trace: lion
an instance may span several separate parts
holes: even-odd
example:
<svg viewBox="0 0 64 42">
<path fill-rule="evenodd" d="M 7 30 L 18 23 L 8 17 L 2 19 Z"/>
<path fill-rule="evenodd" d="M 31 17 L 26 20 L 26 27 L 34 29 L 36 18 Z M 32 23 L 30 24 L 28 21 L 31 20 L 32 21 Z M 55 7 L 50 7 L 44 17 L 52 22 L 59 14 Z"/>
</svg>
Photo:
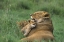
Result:
<svg viewBox="0 0 64 42">
<path fill-rule="evenodd" d="M 50 18 L 50 14 L 48 12 L 44 11 L 38 11 L 30 15 L 32 20 L 33 19 L 34 19 L 38 22 L 42 22 L 43 20 L 43 18 Z"/>
<path fill-rule="evenodd" d="M 31 31 L 28 36 L 20 40 L 23 40 L 29 42 L 34 42 L 32 41 L 37 40 L 41 41 L 43 39 L 48 42 L 49 39 L 52 41 L 54 38 L 53 34 L 49 31 L 49 29 L 51 25 L 45 24 L 44 23 L 42 27 L 42 23 L 40 26 L 40 24 L 36 24 L 38 25 L 33 29 Z M 47 28 L 47 29 L 46 30 L 46 28 Z"/>
<path fill-rule="evenodd" d="M 23 32 L 24 36 L 27 36 L 31 30 L 32 28 L 36 27 L 36 24 L 35 20 L 29 20 L 26 26 L 25 26 L 20 30 Z"/>
<path fill-rule="evenodd" d="M 44 11 L 38 11 L 30 15 L 31 17 L 31 19 L 35 19 L 37 22 L 38 23 L 43 23 L 44 22 L 45 23 L 46 20 L 46 23 L 50 23 L 51 25 L 50 31 L 53 33 L 53 28 L 54 30 L 53 26 L 52 21 L 50 17 L 50 14 L 48 12 Z M 44 20 L 45 18 L 45 21 Z"/>
<path fill-rule="evenodd" d="M 49 42 L 49 40 L 53 41 L 54 37 L 52 33 L 48 31 L 45 31 L 41 30 L 39 31 L 38 31 L 32 34 L 31 35 L 21 39 L 21 41 L 23 41 L 32 42 L 36 40 L 37 41 L 41 42 L 42 40 L 46 40 L 44 41 Z"/>
<path fill-rule="evenodd" d="M 28 21 L 24 20 L 24 21 L 17 22 L 19 21 L 16 22 L 18 27 L 21 29 L 28 24 Z"/>
<path fill-rule="evenodd" d="M 48 42 L 50 42 L 48 40 L 50 39 L 52 42 L 54 38 L 53 33 L 53 28 L 52 21 L 51 21 L 49 13 L 44 11 L 37 11 L 39 12 L 35 12 L 35 13 L 31 15 L 31 19 L 32 19 L 36 20 L 37 24 L 35 28 L 31 30 L 27 36 L 28 37 L 26 37 L 20 40 L 24 40 L 25 42 L 25 40 L 29 42 L 33 41 L 34 40 L 38 40 L 39 42 L 43 39 Z"/>
<path fill-rule="evenodd" d="M 25 41 L 26 40 L 29 42 L 35 40 L 40 40 L 44 39 L 48 42 L 48 38 L 49 39 L 53 40 L 54 38 L 53 33 L 52 35 L 51 31 L 48 30 L 51 28 L 51 24 L 46 22 L 48 21 L 48 19 L 43 19 L 45 20 L 42 25 L 42 23 L 40 24 L 39 22 L 37 25 L 34 29 L 32 29 L 28 36 L 26 38 L 20 39 Z M 47 21 L 46 21 L 46 20 L 47 20 Z"/>
</svg>

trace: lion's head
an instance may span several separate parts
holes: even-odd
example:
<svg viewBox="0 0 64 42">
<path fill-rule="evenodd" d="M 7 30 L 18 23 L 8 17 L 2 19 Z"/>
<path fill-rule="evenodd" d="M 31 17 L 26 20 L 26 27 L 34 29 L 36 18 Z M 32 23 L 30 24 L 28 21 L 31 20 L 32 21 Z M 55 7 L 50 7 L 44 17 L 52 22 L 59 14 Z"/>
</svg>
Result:
<svg viewBox="0 0 64 42">
<path fill-rule="evenodd" d="M 38 22 L 42 22 L 44 18 L 50 18 L 50 14 L 48 12 L 42 11 L 38 11 L 32 14 L 31 15 L 31 19 L 34 19 Z"/>
</svg>

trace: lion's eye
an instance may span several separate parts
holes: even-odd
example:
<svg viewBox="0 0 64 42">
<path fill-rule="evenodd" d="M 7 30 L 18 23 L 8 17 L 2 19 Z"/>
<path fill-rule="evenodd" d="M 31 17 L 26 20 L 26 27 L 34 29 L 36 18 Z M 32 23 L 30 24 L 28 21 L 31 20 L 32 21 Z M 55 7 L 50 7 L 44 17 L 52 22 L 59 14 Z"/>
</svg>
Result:
<svg viewBox="0 0 64 42">
<path fill-rule="evenodd" d="M 34 18 L 31 20 L 36 20 Z"/>
</svg>

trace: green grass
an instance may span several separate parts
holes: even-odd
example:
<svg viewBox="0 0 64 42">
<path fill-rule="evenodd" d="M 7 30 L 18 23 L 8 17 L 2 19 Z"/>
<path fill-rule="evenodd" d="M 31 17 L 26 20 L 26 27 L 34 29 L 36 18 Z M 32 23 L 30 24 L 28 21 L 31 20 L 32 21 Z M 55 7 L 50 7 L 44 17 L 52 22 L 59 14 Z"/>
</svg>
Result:
<svg viewBox="0 0 64 42">
<path fill-rule="evenodd" d="M 18 42 L 22 37 L 23 39 L 23 34 L 22 34 L 17 26 L 16 22 L 19 21 L 21 21 L 26 20 L 30 18 L 30 13 L 33 13 L 28 11 L 30 10 L 26 11 L 28 12 L 24 11 L 21 12 L 17 11 L 10 11 L 10 12 L 6 14 L 5 12 L 4 14 L 4 10 L 1 14 L 0 17 L 0 42 Z M 64 25 L 63 27 L 64 23 L 63 24 L 64 20 L 64 17 L 63 19 L 62 15 L 52 15 L 52 17 L 51 17 L 53 22 L 54 30 L 54 36 L 56 40 L 56 42 L 63 42 L 64 40 L 64 32 L 63 34 L 64 31 L 64 27 L 63 29 Z M 26 13 L 27 13 L 27 14 L 26 15 Z"/>
<path fill-rule="evenodd" d="M 52 19 L 53 21 L 54 30 L 54 34 L 56 41 L 57 42 L 63 42 L 64 40 L 64 35 L 63 37 L 64 33 L 63 34 L 64 31 L 64 27 L 63 29 L 64 25 L 63 27 L 64 23 L 63 24 L 64 20 L 63 17 L 60 16 L 62 15 L 58 16 L 54 15 Z"/>
<path fill-rule="evenodd" d="M 0 42 L 20 42 L 20 39 L 24 37 L 22 33 L 21 33 L 19 28 L 16 23 L 17 21 L 21 21 L 30 19 L 30 14 L 31 14 L 37 11 L 42 10 L 49 12 L 51 16 L 52 22 L 53 20 L 54 32 L 54 36 L 56 40 L 55 42 L 64 42 L 64 3 L 63 5 L 64 1 L 64 0 L 16 0 L 18 1 L 14 0 L 8 0 L 10 1 L 6 0 L 0 0 Z M 8 11 L 5 9 L 10 9 Z M 8 5 L 11 4 L 11 6 Z M 9 2 L 9 3 L 8 4 L 8 2 Z"/>
</svg>

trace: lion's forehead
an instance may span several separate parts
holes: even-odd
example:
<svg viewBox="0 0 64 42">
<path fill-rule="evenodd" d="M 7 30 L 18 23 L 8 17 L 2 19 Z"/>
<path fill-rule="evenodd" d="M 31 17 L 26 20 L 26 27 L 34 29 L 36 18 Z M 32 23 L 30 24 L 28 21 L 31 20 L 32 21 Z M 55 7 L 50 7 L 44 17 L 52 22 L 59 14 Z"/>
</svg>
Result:
<svg viewBox="0 0 64 42">
<path fill-rule="evenodd" d="M 32 16 L 43 16 L 50 13 L 43 11 L 39 11 L 34 13 L 33 12 Z"/>
<path fill-rule="evenodd" d="M 46 11 L 38 11 L 34 13 L 44 12 Z"/>
</svg>

